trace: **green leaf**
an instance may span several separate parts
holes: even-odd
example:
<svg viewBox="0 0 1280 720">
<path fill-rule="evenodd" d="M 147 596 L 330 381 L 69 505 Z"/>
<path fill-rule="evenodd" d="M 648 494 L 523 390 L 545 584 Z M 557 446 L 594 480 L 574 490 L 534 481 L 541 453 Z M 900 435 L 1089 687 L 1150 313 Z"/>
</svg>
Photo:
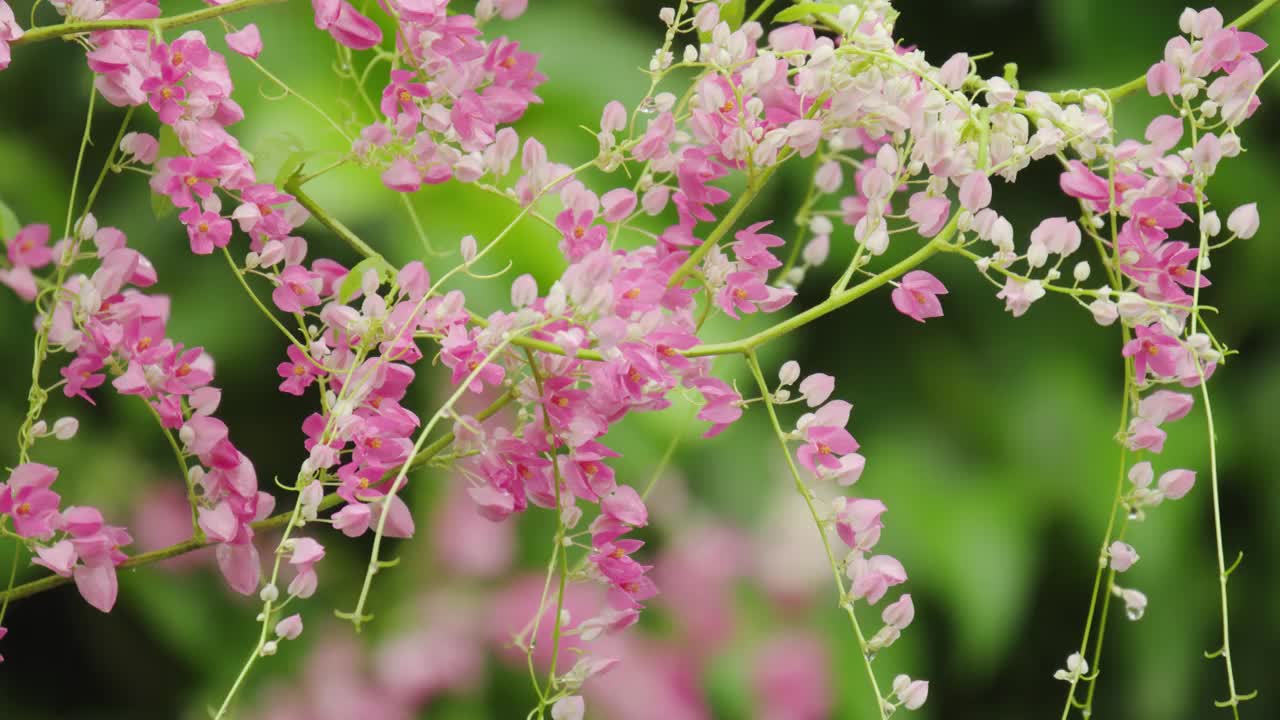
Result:
<svg viewBox="0 0 1280 720">
<path fill-rule="evenodd" d="M 721 20 L 725 21 L 729 26 L 731 30 L 737 30 L 741 25 L 745 15 L 746 0 L 731 0 L 720 7 L 720 14 Z"/>
<path fill-rule="evenodd" d="M 166 125 L 161 128 L 158 138 L 158 145 L 157 158 L 169 158 L 184 155 L 185 151 L 181 143 L 173 129 Z M 151 206 L 154 217 L 160 219 L 172 213 L 175 209 L 170 198 L 160 193 L 152 192 L 151 197 Z"/>
<path fill-rule="evenodd" d="M 382 256 L 373 256 L 365 259 L 353 267 L 343 280 L 339 287 L 338 302 L 345 303 L 351 299 L 360 288 L 364 274 L 370 270 L 377 270 L 381 278 L 393 277 L 396 271 Z"/>
<path fill-rule="evenodd" d="M 287 181 L 291 179 L 294 175 L 299 174 L 307 161 L 316 154 L 315 151 L 301 150 L 294 152 L 287 156 L 276 175 L 275 184 L 278 188 L 284 188 Z"/>
<path fill-rule="evenodd" d="M 745 12 L 745 0 L 732 0 L 722 5 L 719 10 L 719 14 L 720 20 L 726 22 L 731 30 L 736 30 L 741 26 Z M 698 35 L 700 43 L 709 43 L 711 40 L 711 32 L 698 31 Z"/>
<path fill-rule="evenodd" d="M 815 14 L 835 14 L 841 10 L 841 6 L 835 3 L 823 2 L 804 2 L 781 11 L 774 16 L 774 22 L 794 22 Z"/>
<path fill-rule="evenodd" d="M 0 240 L 7 240 L 13 237 L 21 228 L 21 224 L 16 214 L 0 199 Z"/>
</svg>

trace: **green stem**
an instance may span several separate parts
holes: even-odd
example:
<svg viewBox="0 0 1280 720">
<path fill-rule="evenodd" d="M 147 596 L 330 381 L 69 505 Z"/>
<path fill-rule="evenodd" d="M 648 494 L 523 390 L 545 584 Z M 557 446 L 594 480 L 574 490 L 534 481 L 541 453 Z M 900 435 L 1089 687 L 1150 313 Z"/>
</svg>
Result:
<svg viewBox="0 0 1280 720">
<path fill-rule="evenodd" d="M 225 5 L 210 7 L 166 18 L 114 20 L 101 20 L 67 23 L 30 29 L 19 40 L 9 43 L 14 46 L 36 43 L 57 38 L 99 31 L 136 29 L 156 31 L 185 26 L 240 11 L 264 5 L 287 1 L 285 0 L 239 0 Z"/>
<path fill-rule="evenodd" d="M 812 492 L 804 482 L 794 460 L 786 439 L 787 434 L 782 427 L 772 400 L 772 396 L 754 350 L 747 349 L 744 355 L 763 398 L 766 410 L 782 450 L 797 491 L 803 499 L 819 533 L 837 586 L 840 606 L 846 611 L 859 643 L 859 648 L 877 703 L 877 710 L 881 719 L 887 718 L 885 699 L 881 691 L 867 652 L 867 643 L 855 614 L 852 601 L 849 597 L 840 569 L 822 520 L 817 510 Z"/>
<path fill-rule="evenodd" d="M 379 253 L 361 239 L 344 224 L 317 203 L 301 189 L 299 179 L 296 175 L 285 182 L 283 190 L 294 197 L 300 205 L 307 209 L 316 220 L 330 229 L 359 254 L 365 257 L 382 257 Z"/>
</svg>

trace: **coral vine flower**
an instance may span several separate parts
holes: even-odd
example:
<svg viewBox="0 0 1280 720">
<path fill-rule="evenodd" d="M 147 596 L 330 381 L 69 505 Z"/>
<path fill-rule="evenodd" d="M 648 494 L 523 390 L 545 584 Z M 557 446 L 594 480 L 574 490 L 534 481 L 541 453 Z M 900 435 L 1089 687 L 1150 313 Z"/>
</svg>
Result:
<svg viewBox="0 0 1280 720">
<path fill-rule="evenodd" d="M 1123 357 L 1134 359 L 1135 371 L 1138 378 L 1145 378 L 1150 371 L 1159 377 L 1173 377 L 1176 373 L 1178 360 L 1182 353 L 1178 340 L 1166 334 L 1157 323 L 1146 327 L 1140 326 L 1135 329 L 1135 338 L 1124 345 L 1122 352 Z"/>
<path fill-rule="evenodd" d="M 9 44 L 21 38 L 25 34 L 17 22 L 12 10 L 7 3 L 0 0 L 0 71 L 6 69 L 10 62 L 10 49 Z M 4 629 L 0 627 L 0 638 L 3 637 Z"/>
<path fill-rule="evenodd" d="M 391 81 L 383 91 L 380 108 L 384 114 L 394 122 L 398 120 L 402 114 L 408 117 L 415 126 L 420 121 L 422 112 L 416 100 L 429 97 L 430 93 L 426 84 L 411 82 L 415 72 L 408 70 L 391 70 Z"/>
<path fill-rule="evenodd" d="M 39 269 L 50 263 L 54 257 L 52 251 L 48 246 L 50 234 L 50 227 L 46 224 L 36 224 L 23 227 L 8 241 L 7 250 L 7 256 L 12 265 L 35 269 Z"/>
<path fill-rule="evenodd" d="M 57 477 L 57 469 L 38 463 L 25 463 L 13 469 L 7 483 L 0 483 L 0 513 L 11 516 L 15 533 L 22 537 L 45 539 L 52 537 L 58 518 L 59 495 L 48 489 Z"/>
<path fill-rule="evenodd" d="M 948 292 L 944 285 L 935 277 L 928 272 L 916 270 L 904 275 L 902 281 L 891 293 L 891 298 L 894 305 L 900 312 L 917 321 L 923 323 L 927 318 L 940 317 L 944 314 L 937 296 Z"/>
<path fill-rule="evenodd" d="M 306 388 L 310 386 L 316 378 L 323 377 L 327 372 L 296 346 L 291 344 L 286 350 L 290 362 L 280 363 L 277 367 L 278 374 L 284 379 L 279 388 L 281 392 L 299 396 L 303 395 Z"/>
</svg>

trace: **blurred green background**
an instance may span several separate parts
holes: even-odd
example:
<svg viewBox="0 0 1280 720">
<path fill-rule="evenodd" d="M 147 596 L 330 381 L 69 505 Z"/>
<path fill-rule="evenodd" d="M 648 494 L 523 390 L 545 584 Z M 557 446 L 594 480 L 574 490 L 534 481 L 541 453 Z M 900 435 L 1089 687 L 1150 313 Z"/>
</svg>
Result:
<svg viewBox="0 0 1280 720">
<path fill-rule="evenodd" d="M 1073 305 L 1051 296 L 1018 321 L 1004 313 L 991 288 L 963 261 L 943 256 L 928 267 L 950 287 L 945 318 L 921 326 L 895 312 L 883 291 L 766 348 L 769 369 L 789 358 L 838 378 L 837 395 L 855 403 L 852 429 L 869 461 L 856 493 L 884 499 L 890 509 L 881 547 L 903 559 L 918 613 L 915 625 L 874 663 L 884 683 L 899 671 L 933 681 L 921 718 L 1057 718 L 1066 686 L 1050 677 L 1078 642 L 1114 482 L 1120 377 L 1117 330 L 1099 328 Z M 771 639 L 798 633 L 824 640 L 832 704 L 807 717 L 869 718 L 875 715 L 854 640 L 835 607 L 816 536 L 792 512 L 798 505 L 763 415 L 755 412 L 709 443 L 694 422 L 657 491 L 649 557 L 704 551 L 673 584 L 698 587 L 720 558 L 735 567 L 723 607 L 730 629 L 712 646 L 693 644 L 677 592 L 644 619 L 642 632 L 677 665 L 690 665 L 686 717 L 761 718 L 752 660 Z M 11 606 L 0 651 L 0 718 L 195 718 L 223 696 L 253 641 L 255 604 L 232 596 L 206 562 L 196 569 L 125 572 L 115 612 L 103 617 L 66 587 Z M 1280 494 L 1273 483 L 1279 465 L 1280 335 L 1272 197 L 1280 184 L 1280 97 L 1273 82 L 1243 133 L 1248 154 L 1224 164 L 1211 195 L 1221 209 L 1258 200 L 1264 230 L 1215 257 L 1208 300 L 1223 310 L 1215 332 L 1240 353 L 1214 377 L 1227 553 L 1246 552 L 1231 585 L 1235 665 L 1241 689 L 1262 691 L 1243 717 L 1280 718 L 1276 657 L 1280 655 Z M 1211 704 L 1226 695 L 1224 666 L 1201 655 L 1220 643 L 1204 423 L 1200 405 L 1175 427 L 1157 469 L 1183 465 L 1201 472 L 1197 487 L 1185 500 L 1160 507 L 1128 535 L 1144 559 L 1123 578 L 1151 598 L 1146 616 L 1135 624 L 1112 610 L 1095 716 L 1173 720 L 1226 716 Z M 153 219 L 142 176 L 110 177 L 96 208 L 101 224 L 120 226 L 159 269 L 159 291 L 173 296 L 172 336 L 213 352 L 231 436 L 255 462 L 261 482 L 290 477 L 303 457 L 299 425 L 312 403 L 275 392 L 284 346 L 216 259 L 193 258 L 175 218 Z M 329 549 L 319 594 L 302 608 L 308 632 L 257 668 L 242 699 L 243 717 L 401 717 L 372 709 L 289 715 L 267 703 L 263 688 L 315 688 L 316 678 L 371 672 L 325 644 L 358 644 L 366 658 L 439 617 L 419 599 L 448 587 L 462 598 L 487 598 L 545 562 L 550 524 L 539 511 L 518 520 L 514 567 L 487 579 L 467 579 L 443 566 L 435 523 L 452 477 L 428 470 L 407 491 L 418 518 L 419 537 L 394 548 L 405 560 L 373 588 L 379 619 L 361 636 L 326 616 L 352 605 L 369 548 L 317 529 Z M 1143 72 L 1175 32 L 1181 3 L 1161 0 L 903 0 L 899 34 L 939 63 L 955 51 L 994 52 L 985 73 L 1017 61 L 1024 88 L 1112 86 Z M 515 127 L 542 140 L 555 160 L 575 164 L 593 155 L 600 108 L 613 98 L 632 106 L 648 84 L 639 71 L 660 39 L 659 3 L 639 0 L 534 0 L 523 19 L 493 26 L 542 56 L 543 100 Z M 26 222 L 61 224 L 91 77 L 76 47 L 48 43 L 15 49 L 12 68 L 0 75 L 0 196 Z M 57 488 L 68 502 L 94 504 L 135 531 L 135 553 L 167 543 L 157 487 L 180 488 L 168 449 L 140 404 L 102 392 L 97 408 L 53 398 L 49 417 L 73 413 L 83 421 L 73 443 L 41 442 L 34 457 L 62 468 Z M 247 120 L 234 129 L 267 179 L 294 149 L 341 151 L 341 139 L 300 103 L 277 95 L 241 58 L 229 58 Z M 345 119 L 351 91 L 332 81 L 333 43 L 311 25 L 309 5 L 297 1 L 253 12 L 266 42 L 262 62 L 311 99 Z M 422 254 L 401 207 L 372 171 L 346 167 L 313 183 L 314 197 L 398 264 Z M 416 718 L 520 718 L 532 702 L 527 677 L 486 652 L 470 687 L 433 692 Z M 491 237 L 513 216 L 513 207 L 472 188 L 448 183 L 412 197 L 436 247 L 452 251 L 463 234 Z M 0 437 L 12 438 L 24 413 L 30 355 L 31 308 L 0 291 Z M 689 409 L 680 403 L 664 414 L 632 418 L 610 435 L 621 479 L 642 486 Z M 1073 212 L 1044 162 L 1013 187 L 997 183 L 995 204 L 1024 233 L 1042 216 Z M 528 221 L 503 248 L 545 288 L 562 268 L 551 232 Z M 804 191 L 799 167 L 775 179 L 747 220 L 792 217 Z M 123 113 L 100 102 L 86 174 L 96 172 Z M 1121 105 L 1121 130 L 1137 138 L 1159 104 L 1137 96 Z M 425 417 L 444 380 L 423 366 L 412 407 Z M 471 305 L 485 311 L 504 305 L 505 283 L 467 286 Z M 353 257 L 314 222 L 304 229 L 316 256 Z M 589 717 L 651 717 L 639 693 L 630 713 L 590 704 Z M 796 307 L 815 303 L 831 279 L 812 274 Z M 749 383 L 742 363 L 726 358 L 717 373 Z M 721 530 L 738 539 L 722 552 L 704 539 Z M 1280 12 L 1254 29 L 1280 40 Z M 738 337 L 744 326 L 712 325 L 713 339 Z M 610 688 L 629 684 L 626 663 L 609 676 Z M 1250 5 L 1232 1 L 1219 5 L 1232 18 Z M 223 48 L 217 25 L 206 25 L 212 46 Z M 849 250 L 838 243 L 830 271 Z"/>
</svg>

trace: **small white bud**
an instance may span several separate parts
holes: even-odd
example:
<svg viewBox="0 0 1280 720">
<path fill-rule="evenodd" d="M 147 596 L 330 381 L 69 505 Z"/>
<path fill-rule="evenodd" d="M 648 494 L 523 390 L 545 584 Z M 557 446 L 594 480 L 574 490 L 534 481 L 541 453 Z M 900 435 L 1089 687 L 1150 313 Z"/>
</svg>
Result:
<svg viewBox="0 0 1280 720">
<path fill-rule="evenodd" d="M 56 438 L 60 440 L 68 440 L 75 436 L 78 430 L 79 424 L 76 418 L 68 416 L 60 418 L 56 421 L 53 427 L 53 433 Z"/>
<path fill-rule="evenodd" d="M 279 598 L 279 591 L 276 585 L 272 584 L 266 584 L 261 590 L 259 594 L 260 599 L 265 603 L 273 603 Z"/>
<path fill-rule="evenodd" d="M 799 378 L 801 371 L 800 365 L 794 360 L 789 360 L 783 364 L 779 371 L 779 379 L 782 386 L 787 386 L 796 382 Z"/>
<path fill-rule="evenodd" d="M 278 649 L 278 645 L 276 641 L 272 640 L 263 644 L 261 651 L 261 655 L 265 657 L 275 655 Z"/>
<path fill-rule="evenodd" d="M 1087 261 L 1080 261 L 1073 267 L 1073 276 L 1076 281 L 1080 283 L 1087 281 L 1091 273 L 1091 267 Z"/>
</svg>

